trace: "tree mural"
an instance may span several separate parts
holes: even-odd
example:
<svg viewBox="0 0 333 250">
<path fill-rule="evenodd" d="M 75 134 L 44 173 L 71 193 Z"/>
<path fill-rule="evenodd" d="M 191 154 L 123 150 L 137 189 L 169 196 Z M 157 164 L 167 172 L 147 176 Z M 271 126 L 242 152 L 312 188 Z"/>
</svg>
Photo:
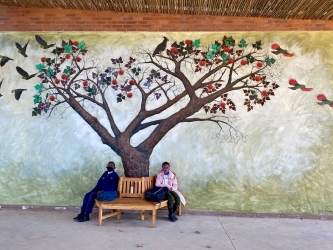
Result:
<svg viewBox="0 0 333 250">
<path fill-rule="evenodd" d="M 167 46 L 168 38 L 164 37 L 163 42 L 154 49 L 141 49 L 127 58 L 111 58 L 110 65 L 104 68 L 100 67 L 98 61 L 87 57 L 88 50 L 84 41 L 63 41 L 59 44 L 49 44 L 36 34 L 35 39 L 41 46 L 44 55 L 36 66 L 38 73 L 31 75 L 20 67 L 16 67 L 17 72 L 26 80 L 40 78 L 39 83 L 35 85 L 36 93 L 34 97 L 35 106 L 32 112 L 33 116 L 43 115 L 50 116 L 60 106 L 71 107 L 99 136 L 102 142 L 110 147 L 115 153 L 121 157 L 126 176 L 139 177 L 149 175 L 149 160 L 154 148 L 169 131 L 179 124 L 197 122 L 210 122 L 216 124 L 221 131 L 228 134 L 230 138 L 241 137 L 241 133 L 233 127 L 227 115 L 244 105 L 247 111 L 252 111 L 255 105 L 265 105 L 279 88 L 278 81 L 283 58 L 295 55 L 274 44 L 265 53 L 260 40 L 250 44 L 244 39 L 237 41 L 232 37 L 225 36 L 220 40 L 206 47 L 202 46 L 200 40 L 186 40 L 171 43 L 171 47 Z M 115 98 L 120 105 L 130 99 L 137 94 L 141 101 L 140 106 L 136 115 L 123 131 L 119 128 L 113 111 L 109 102 L 110 98 Z M 104 125 L 86 109 L 88 102 L 103 111 L 108 120 L 108 127 Z M 136 146 L 131 146 L 131 138 L 139 132 L 149 128 L 151 132 L 149 136 Z M 244 95 L 244 103 L 239 103 L 233 100 L 232 92 Z M 309 91 L 303 85 L 298 87 L 296 80 L 291 80 L 290 84 L 305 91 Z M 23 89 L 14 90 L 16 99 L 20 99 Z M 167 110 L 172 110 L 172 114 L 161 118 L 161 114 Z M 19 48 L 25 55 L 26 46 Z M 199 112 L 202 108 L 206 112 Z M 155 105 L 149 105 L 153 101 Z"/>
</svg>

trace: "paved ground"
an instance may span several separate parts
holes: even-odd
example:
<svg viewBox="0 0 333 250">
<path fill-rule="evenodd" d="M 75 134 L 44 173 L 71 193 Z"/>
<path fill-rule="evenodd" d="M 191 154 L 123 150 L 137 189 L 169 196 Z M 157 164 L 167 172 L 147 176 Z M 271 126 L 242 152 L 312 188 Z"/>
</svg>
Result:
<svg viewBox="0 0 333 250">
<path fill-rule="evenodd" d="M 0 250 L 11 250 L 32 249 L 36 250 L 71 249 L 89 250 L 98 249 L 145 249 L 170 250 L 179 249 L 194 250 L 198 249 L 241 250 L 329 250 L 333 250 L 333 221 L 300 219 L 261 218 L 220 217 L 214 216 L 182 215 L 177 222 L 172 223 L 168 221 L 165 214 L 158 214 L 156 228 L 151 228 L 151 222 L 147 220 L 141 221 L 139 213 L 126 213 L 122 215 L 122 219 L 118 220 L 114 217 L 104 220 L 101 227 L 97 226 L 97 213 L 92 213 L 90 221 L 81 223 L 75 222 L 72 218 L 76 216 L 75 212 L 14 210 L 0 210 Z"/>
</svg>

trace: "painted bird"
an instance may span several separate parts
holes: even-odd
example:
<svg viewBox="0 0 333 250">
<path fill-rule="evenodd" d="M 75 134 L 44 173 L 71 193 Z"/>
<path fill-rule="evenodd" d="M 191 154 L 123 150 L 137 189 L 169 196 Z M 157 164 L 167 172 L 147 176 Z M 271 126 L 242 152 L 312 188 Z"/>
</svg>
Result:
<svg viewBox="0 0 333 250">
<path fill-rule="evenodd" d="M 18 53 L 19 53 L 25 57 L 28 57 L 26 53 L 27 46 L 30 40 L 30 38 L 28 41 L 23 47 L 18 43 L 17 42 L 15 43 L 17 48 L 18 48 Z"/>
<path fill-rule="evenodd" d="M 328 106 L 333 107 L 333 101 L 331 101 L 327 100 L 326 96 L 323 94 L 318 94 L 317 97 L 318 100 L 322 102 L 317 102 L 318 104 L 322 106 L 326 105 L 330 105 Z"/>
<path fill-rule="evenodd" d="M 306 88 L 305 85 L 299 84 L 296 79 L 293 78 L 289 80 L 289 84 L 293 86 L 294 87 L 288 87 L 293 90 L 301 89 L 303 91 L 311 91 L 314 89 L 312 88 Z"/>
<path fill-rule="evenodd" d="M 19 100 L 23 91 L 28 90 L 26 89 L 15 89 L 10 92 L 14 93 L 15 99 L 18 100 Z"/>
<path fill-rule="evenodd" d="M 54 46 L 55 44 L 56 43 L 52 44 L 47 44 L 46 41 L 42 39 L 39 35 L 35 35 L 36 40 L 41 46 L 42 47 L 40 48 L 47 49 Z"/>
<path fill-rule="evenodd" d="M 156 47 L 153 53 L 153 56 L 155 56 L 155 55 L 160 53 L 164 51 L 165 50 L 167 45 L 167 41 L 169 41 L 169 39 L 168 38 L 163 36 L 164 40 Z"/>
<path fill-rule="evenodd" d="M 16 68 L 17 72 L 21 75 L 23 79 L 28 80 L 32 78 L 36 75 L 39 73 L 37 73 L 30 75 L 25 71 L 21 68 L 17 66 Z"/>
<path fill-rule="evenodd" d="M 290 53 L 286 50 L 281 48 L 280 45 L 279 45 L 275 43 L 270 47 L 275 51 L 272 51 L 270 52 L 276 55 L 282 54 L 286 57 L 293 57 L 294 55 L 294 53 Z"/>
<path fill-rule="evenodd" d="M 1 60 L 0 61 L 0 66 L 2 67 L 10 60 L 14 60 L 10 58 L 9 57 L 0 55 Z"/>
</svg>

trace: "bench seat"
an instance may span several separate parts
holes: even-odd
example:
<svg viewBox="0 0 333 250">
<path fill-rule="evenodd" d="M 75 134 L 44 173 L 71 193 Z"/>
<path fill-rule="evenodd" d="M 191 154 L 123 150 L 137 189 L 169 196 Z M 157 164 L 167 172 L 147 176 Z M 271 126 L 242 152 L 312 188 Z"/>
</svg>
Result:
<svg viewBox="0 0 333 250">
<path fill-rule="evenodd" d="M 137 210 L 141 211 L 141 220 L 144 220 L 145 217 L 151 220 L 153 229 L 156 225 L 156 210 L 167 206 L 167 200 L 162 200 L 159 204 L 159 202 L 148 201 L 144 199 L 144 193 L 148 190 L 154 187 L 155 183 L 155 175 L 150 177 L 135 178 L 127 177 L 120 177 L 118 184 L 118 192 L 119 198 L 112 201 L 101 201 L 95 200 L 95 204 L 98 208 L 98 225 L 101 226 L 102 224 L 102 220 L 117 215 L 117 219 L 121 219 L 121 210 Z M 112 211 L 110 213 L 103 215 L 103 209 L 109 209 Z M 152 211 L 150 216 L 146 211 Z"/>
</svg>

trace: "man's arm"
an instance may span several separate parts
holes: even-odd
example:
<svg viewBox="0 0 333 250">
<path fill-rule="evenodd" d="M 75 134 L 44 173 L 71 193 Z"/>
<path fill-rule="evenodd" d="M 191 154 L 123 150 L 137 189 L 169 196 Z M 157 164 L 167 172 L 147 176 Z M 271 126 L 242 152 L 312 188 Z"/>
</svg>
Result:
<svg viewBox="0 0 333 250">
<path fill-rule="evenodd" d="M 96 185 L 92 190 L 92 192 L 98 192 L 100 189 L 103 178 L 103 177 L 105 174 L 104 172 L 101 177 L 99 179 Z"/>
</svg>

